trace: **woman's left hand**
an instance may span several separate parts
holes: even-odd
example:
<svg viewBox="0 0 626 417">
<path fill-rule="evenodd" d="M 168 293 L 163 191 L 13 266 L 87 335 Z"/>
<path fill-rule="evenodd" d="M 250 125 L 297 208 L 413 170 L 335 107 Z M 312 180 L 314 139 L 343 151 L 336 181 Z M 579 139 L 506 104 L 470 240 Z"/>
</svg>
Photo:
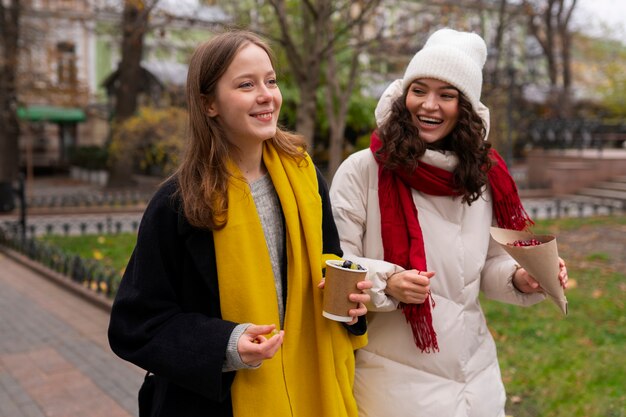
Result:
<svg viewBox="0 0 626 417">
<path fill-rule="evenodd" d="M 543 289 L 534 277 L 533 277 L 523 268 L 519 268 L 515 273 L 513 277 L 513 284 L 516 289 L 524 293 L 530 293 L 543 292 Z M 559 257 L 559 273 L 558 277 L 561 285 L 564 289 L 567 289 L 568 275 L 566 266 L 564 260 Z"/>
<path fill-rule="evenodd" d="M 362 292 L 349 294 L 350 301 L 357 303 L 357 308 L 349 310 L 348 315 L 354 318 L 351 321 L 346 323 L 348 325 L 352 325 L 358 323 L 358 317 L 367 314 L 367 307 L 364 305 L 370 301 L 370 295 L 364 291 L 372 288 L 373 284 L 372 281 L 364 280 L 357 283 L 357 288 Z M 325 285 L 325 281 L 324 279 L 318 284 L 318 288 L 323 289 Z"/>
<path fill-rule="evenodd" d="M 567 289 L 568 280 L 568 276 L 567 269 L 565 263 L 563 259 L 559 257 L 559 278 L 561 286 L 565 289 Z"/>
<path fill-rule="evenodd" d="M 370 295 L 364 291 L 372 288 L 373 284 L 372 281 L 364 280 L 357 283 L 357 289 L 361 290 L 361 293 L 354 293 L 349 295 L 350 301 L 357 303 L 357 308 L 353 309 L 350 309 L 348 314 L 354 318 L 346 324 L 351 325 L 358 323 L 358 317 L 367 314 L 367 307 L 364 305 L 370 301 Z"/>
</svg>

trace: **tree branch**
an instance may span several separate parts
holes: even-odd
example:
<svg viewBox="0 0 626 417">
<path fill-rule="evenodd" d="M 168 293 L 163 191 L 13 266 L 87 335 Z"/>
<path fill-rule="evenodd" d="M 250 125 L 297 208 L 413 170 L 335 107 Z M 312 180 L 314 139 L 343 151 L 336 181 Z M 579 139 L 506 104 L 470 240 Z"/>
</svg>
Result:
<svg viewBox="0 0 626 417">
<path fill-rule="evenodd" d="M 267 0 L 274 9 L 276 13 L 280 29 L 281 37 L 278 41 L 285 49 L 287 57 L 291 64 L 291 68 L 294 72 L 297 78 L 301 79 L 302 77 L 306 76 L 306 71 L 303 67 L 302 57 L 299 53 L 291 34 L 291 30 L 287 18 L 287 14 L 285 8 L 285 4 L 284 0 Z"/>
</svg>

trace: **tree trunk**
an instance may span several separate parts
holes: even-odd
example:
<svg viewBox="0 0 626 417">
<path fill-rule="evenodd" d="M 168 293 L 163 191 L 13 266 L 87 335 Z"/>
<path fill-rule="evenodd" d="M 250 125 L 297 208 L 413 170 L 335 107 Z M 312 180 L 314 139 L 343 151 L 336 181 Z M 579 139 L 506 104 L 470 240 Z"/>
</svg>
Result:
<svg viewBox="0 0 626 417">
<path fill-rule="evenodd" d="M 301 2 L 300 7 L 300 25 L 298 29 L 301 33 L 302 39 L 300 43 L 292 34 L 292 19 L 288 14 L 286 1 L 282 0 L 269 0 L 270 4 L 274 10 L 279 27 L 280 35 L 280 42 L 283 46 L 298 89 L 299 99 L 296 111 L 296 131 L 305 137 L 309 151 L 313 154 L 316 113 L 317 90 L 320 84 L 320 78 L 321 64 L 323 57 L 330 16 L 330 0 L 320 0 L 312 2 Z"/>
<path fill-rule="evenodd" d="M 557 62 L 556 57 L 557 51 L 555 43 L 553 17 L 554 0 L 549 0 L 544 16 L 547 49 L 546 51 L 546 55 L 548 66 L 548 71 L 550 82 L 552 87 L 556 87 L 558 85 L 557 66 Z"/>
<path fill-rule="evenodd" d="M 326 78 L 327 78 L 326 92 L 325 96 L 326 100 L 325 108 L 329 126 L 328 165 L 326 171 L 326 178 L 330 183 L 337 169 L 343 160 L 344 146 L 344 135 L 346 122 L 347 106 L 346 100 L 349 100 L 349 96 L 342 94 L 338 77 L 335 58 L 333 49 L 327 56 Z"/>
<path fill-rule="evenodd" d="M 326 73 L 327 89 L 327 95 L 326 112 L 329 123 L 330 130 L 328 164 L 326 175 L 327 179 L 331 181 L 338 167 L 344 159 L 345 131 L 350 98 L 354 90 L 356 83 L 356 77 L 359 65 L 359 57 L 363 48 L 363 28 L 365 21 L 357 26 L 355 38 L 358 40 L 357 46 L 352 48 L 352 56 L 349 64 L 349 70 L 343 88 L 339 77 L 339 73 L 335 56 L 335 52 L 331 49 L 327 57 L 327 69 Z"/>
<path fill-rule="evenodd" d="M 296 113 L 296 131 L 306 139 L 308 149 L 310 154 L 313 154 L 316 114 L 316 93 L 317 85 L 310 88 L 303 88 L 299 89 L 300 100 L 297 106 Z"/>
<path fill-rule="evenodd" d="M 0 56 L 0 182 L 11 183 L 16 179 L 19 171 L 19 141 L 20 129 L 17 114 L 17 88 L 16 81 L 18 62 L 18 49 L 20 9 L 19 0 L 12 0 L 8 7 L 0 1 L 0 42 L 2 42 L 2 56 Z"/>
<path fill-rule="evenodd" d="M 329 139 L 330 143 L 328 154 L 328 166 L 326 172 L 326 177 L 329 183 L 331 182 L 334 175 L 338 168 L 344 160 L 344 155 L 345 129 L 346 125 L 345 116 L 340 120 L 336 120 L 330 124 L 330 135 Z"/>
<path fill-rule="evenodd" d="M 562 10 L 559 14 L 559 18 L 558 27 L 561 44 L 562 76 L 563 87 L 562 90 L 562 99 L 564 114 L 565 117 L 572 117 L 572 111 L 571 88 L 572 81 L 571 66 L 571 45 L 572 35 L 568 28 L 572 14 L 578 0 L 574 0 L 568 10 Z M 561 6 L 563 9 L 564 5 L 563 0 L 561 0 Z M 563 17 L 563 11 L 565 12 L 565 16 Z"/>
<path fill-rule="evenodd" d="M 570 60 L 571 38 L 568 27 L 572 13 L 578 0 L 573 0 L 568 9 L 565 5 L 565 0 L 548 0 L 540 15 L 531 13 L 529 22 L 532 33 L 541 45 L 547 64 L 551 90 L 549 103 L 554 114 L 559 117 L 569 117 L 571 112 L 571 99 L 570 95 L 571 85 L 571 64 Z M 542 26 L 535 20 L 541 16 Z M 526 0 L 525 4 L 532 8 L 532 3 Z"/>
<path fill-rule="evenodd" d="M 118 81 L 115 93 L 115 105 L 112 128 L 114 138 L 116 134 L 116 130 L 122 122 L 135 114 L 137 106 L 141 82 L 141 62 L 143 54 L 144 36 L 147 29 L 150 8 L 146 6 L 145 1 L 125 0 L 122 20 L 122 52 L 121 61 L 118 68 Z M 116 187 L 134 184 L 132 177 L 133 171 L 133 157 L 132 146 L 120 146 L 124 151 L 112 156 L 113 163 L 109 178 L 108 186 Z"/>
<path fill-rule="evenodd" d="M 499 85 L 499 79 L 500 71 L 499 73 L 500 62 L 502 55 L 502 47 L 505 27 L 507 22 L 505 16 L 507 1 L 505 0 L 500 0 L 500 3 L 498 11 L 498 17 L 497 24 L 496 35 L 494 40 L 495 54 L 492 54 L 492 60 L 493 64 L 491 78 L 492 85 L 495 86 Z"/>
<path fill-rule="evenodd" d="M 357 85 L 357 79 L 360 63 L 359 59 L 367 43 L 365 29 L 369 22 L 371 14 L 379 5 L 380 1 L 359 2 L 360 10 L 351 9 L 346 16 L 346 20 L 352 17 L 352 12 L 358 12 L 358 17 L 353 20 L 353 25 L 350 30 L 350 41 L 345 45 L 332 44 L 326 55 L 326 84 L 327 88 L 326 99 L 326 113 L 330 130 L 328 164 L 326 175 L 327 179 L 331 182 L 336 171 L 344 159 L 345 135 L 350 99 Z M 350 61 L 338 63 L 339 50 L 350 50 Z M 342 76 L 339 67 L 343 68 L 347 67 L 348 71 Z M 353 6 L 357 2 L 352 2 Z"/>
<path fill-rule="evenodd" d="M 133 1 L 126 1 L 123 14 L 122 28 L 123 32 L 121 61 L 118 70 L 118 87 L 116 91 L 115 114 L 114 116 L 117 121 L 122 121 L 130 117 L 135 113 L 137 106 L 137 100 L 140 88 L 141 80 L 141 63 L 143 52 L 144 35 L 147 25 L 147 20 L 148 14 L 143 11 L 138 9 L 138 5 Z"/>
<path fill-rule="evenodd" d="M 570 36 L 565 30 L 561 35 L 562 48 L 561 52 L 562 64 L 562 80 L 563 84 L 562 86 L 560 103 L 561 111 L 561 116 L 567 118 L 571 117 L 572 110 L 571 89 L 571 67 L 570 48 L 571 48 L 569 40 Z"/>
</svg>

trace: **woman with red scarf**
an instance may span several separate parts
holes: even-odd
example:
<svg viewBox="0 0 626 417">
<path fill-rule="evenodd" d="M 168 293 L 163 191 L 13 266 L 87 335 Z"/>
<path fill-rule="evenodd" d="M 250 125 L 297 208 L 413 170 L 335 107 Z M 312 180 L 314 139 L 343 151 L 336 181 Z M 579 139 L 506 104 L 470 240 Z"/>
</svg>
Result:
<svg viewBox="0 0 626 417">
<path fill-rule="evenodd" d="M 357 352 L 355 391 L 360 417 L 410 416 L 483 417 L 504 417 L 505 393 L 498 364 L 495 345 L 479 303 L 479 290 L 489 298 L 527 307 L 544 299 L 542 287 L 490 238 L 490 225 L 519 230 L 532 224 L 520 201 L 516 186 L 503 161 L 487 140 L 488 110 L 480 103 L 482 72 L 487 52 L 484 40 L 476 34 L 443 28 L 433 34 L 408 65 L 403 78 L 391 84 L 383 95 L 376 110 L 378 129 L 372 134 L 370 148 L 351 155 L 335 174 L 331 190 L 333 211 L 345 257 L 366 266 L 372 286 L 368 317 L 369 344 Z M 554 277 L 565 287 L 568 279 L 565 264 L 561 261 L 559 276 Z"/>
</svg>

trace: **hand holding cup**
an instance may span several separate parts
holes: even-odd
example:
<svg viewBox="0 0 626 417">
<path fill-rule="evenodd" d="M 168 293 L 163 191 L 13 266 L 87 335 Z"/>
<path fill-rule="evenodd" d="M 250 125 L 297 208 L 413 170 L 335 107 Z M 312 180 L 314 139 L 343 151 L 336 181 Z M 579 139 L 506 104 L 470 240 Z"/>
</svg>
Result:
<svg viewBox="0 0 626 417">
<path fill-rule="evenodd" d="M 333 260 L 328 260 L 326 263 L 326 274 L 325 278 L 323 312 L 324 317 L 337 321 L 348 323 L 353 323 L 360 310 L 365 308 L 362 301 L 358 299 L 362 294 L 362 289 L 358 288 L 359 282 L 364 281 L 368 270 L 360 266 L 349 261 Z"/>
</svg>

